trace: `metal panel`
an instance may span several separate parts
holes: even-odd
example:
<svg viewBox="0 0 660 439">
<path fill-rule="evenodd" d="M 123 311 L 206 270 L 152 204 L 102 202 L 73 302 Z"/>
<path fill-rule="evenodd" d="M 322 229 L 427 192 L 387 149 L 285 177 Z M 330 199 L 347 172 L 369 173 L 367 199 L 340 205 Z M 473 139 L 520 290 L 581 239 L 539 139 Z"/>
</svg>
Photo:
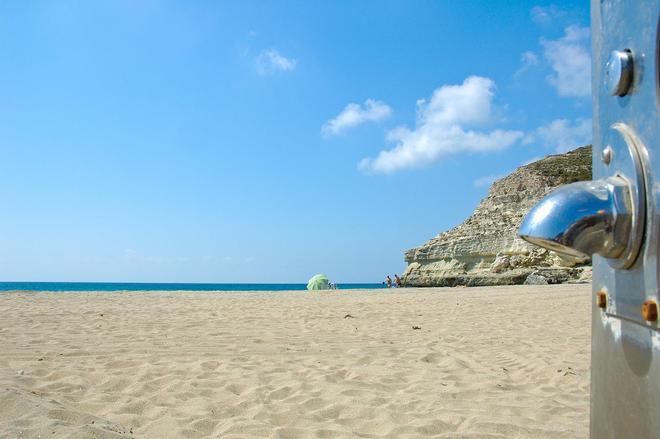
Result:
<svg viewBox="0 0 660 439">
<path fill-rule="evenodd" d="M 603 179 L 618 174 L 634 180 L 629 150 L 631 139 L 613 126 L 624 127 L 638 145 L 642 163 L 643 178 L 634 188 L 646 191 L 646 209 L 641 252 L 632 266 L 627 269 L 616 267 L 605 258 L 595 254 L 593 259 L 594 271 L 593 296 L 602 291 L 607 294 L 607 306 L 602 309 L 594 304 L 592 311 L 592 368 L 590 433 L 592 438 L 660 438 L 660 325 L 643 317 L 641 311 L 643 303 L 649 299 L 660 303 L 659 282 L 660 269 L 658 255 L 660 240 L 660 131 L 658 127 L 660 102 L 657 47 L 660 1 L 592 0 L 594 141 L 594 179 Z M 628 67 L 626 53 L 632 58 L 632 77 L 625 77 Z"/>
</svg>

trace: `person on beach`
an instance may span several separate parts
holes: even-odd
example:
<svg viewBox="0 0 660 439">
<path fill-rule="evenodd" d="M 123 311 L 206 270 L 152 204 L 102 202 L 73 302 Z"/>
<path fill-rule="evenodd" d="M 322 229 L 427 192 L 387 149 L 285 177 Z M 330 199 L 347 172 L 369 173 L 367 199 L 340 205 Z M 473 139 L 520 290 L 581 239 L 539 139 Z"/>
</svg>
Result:
<svg viewBox="0 0 660 439">
<path fill-rule="evenodd" d="M 386 280 L 386 284 L 387 288 L 391 288 L 392 286 L 392 280 L 389 275 L 387 275 Z"/>
<path fill-rule="evenodd" d="M 396 274 L 395 275 L 395 284 L 397 288 L 400 288 L 402 286 L 402 282 L 400 277 Z"/>
</svg>

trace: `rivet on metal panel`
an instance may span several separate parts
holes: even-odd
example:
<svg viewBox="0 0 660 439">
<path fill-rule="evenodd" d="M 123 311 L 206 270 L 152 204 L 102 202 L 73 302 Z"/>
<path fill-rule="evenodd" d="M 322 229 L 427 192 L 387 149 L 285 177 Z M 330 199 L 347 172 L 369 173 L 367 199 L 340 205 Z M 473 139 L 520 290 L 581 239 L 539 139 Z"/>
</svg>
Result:
<svg viewBox="0 0 660 439">
<path fill-rule="evenodd" d="M 657 321 L 658 317 L 658 306 L 656 302 L 652 300 L 648 300 L 643 303 L 642 309 L 642 316 L 646 321 L 653 322 Z"/>
<path fill-rule="evenodd" d="M 628 48 L 624 50 L 616 50 L 612 52 L 608 61 L 605 67 L 605 76 L 606 86 L 609 93 L 614 96 L 624 96 L 629 92 L 633 77 L 633 67 L 634 65 L 632 53 Z"/>
<path fill-rule="evenodd" d="M 613 155 L 613 150 L 611 146 L 607 145 L 605 149 L 602 152 L 602 160 L 605 165 L 609 165 L 611 162 Z"/>
<path fill-rule="evenodd" d="M 607 294 L 602 290 L 596 294 L 596 304 L 599 308 L 604 309 L 607 307 Z"/>
</svg>

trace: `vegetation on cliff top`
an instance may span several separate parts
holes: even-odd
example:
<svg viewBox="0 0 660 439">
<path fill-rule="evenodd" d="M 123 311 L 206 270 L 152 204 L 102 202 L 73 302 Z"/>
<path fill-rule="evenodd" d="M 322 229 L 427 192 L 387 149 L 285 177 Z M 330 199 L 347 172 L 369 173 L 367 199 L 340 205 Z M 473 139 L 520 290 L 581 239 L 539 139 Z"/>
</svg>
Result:
<svg viewBox="0 0 660 439">
<path fill-rule="evenodd" d="M 552 177 L 556 177 L 560 179 L 560 184 L 565 184 L 592 179 L 592 145 L 587 145 L 561 155 L 553 155 L 532 163 L 527 168 L 534 171 L 542 175 Z"/>
</svg>

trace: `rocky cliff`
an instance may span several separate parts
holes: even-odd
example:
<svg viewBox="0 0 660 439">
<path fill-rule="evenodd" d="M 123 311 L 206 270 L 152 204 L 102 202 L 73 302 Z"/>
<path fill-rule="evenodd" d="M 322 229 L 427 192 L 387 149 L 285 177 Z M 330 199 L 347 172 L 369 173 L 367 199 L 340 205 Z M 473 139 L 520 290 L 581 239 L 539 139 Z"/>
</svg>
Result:
<svg viewBox="0 0 660 439">
<path fill-rule="evenodd" d="M 517 230 L 527 212 L 539 199 L 558 186 L 572 182 L 591 179 L 591 146 L 585 146 L 564 154 L 551 156 L 516 169 L 513 173 L 497 181 L 492 185 L 486 198 L 482 200 L 472 215 L 460 225 L 435 237 L 421 246 L 407 251 L 404 257 L 408 265 L 403 277 L 406 286 L 506 285 L 528 283 L 558 283 L 590 280 L 591 268 L 587 265 L 589 261 L 575 262 L 543 249 L 531 245 L 517 237 Z"/>
</svg>

